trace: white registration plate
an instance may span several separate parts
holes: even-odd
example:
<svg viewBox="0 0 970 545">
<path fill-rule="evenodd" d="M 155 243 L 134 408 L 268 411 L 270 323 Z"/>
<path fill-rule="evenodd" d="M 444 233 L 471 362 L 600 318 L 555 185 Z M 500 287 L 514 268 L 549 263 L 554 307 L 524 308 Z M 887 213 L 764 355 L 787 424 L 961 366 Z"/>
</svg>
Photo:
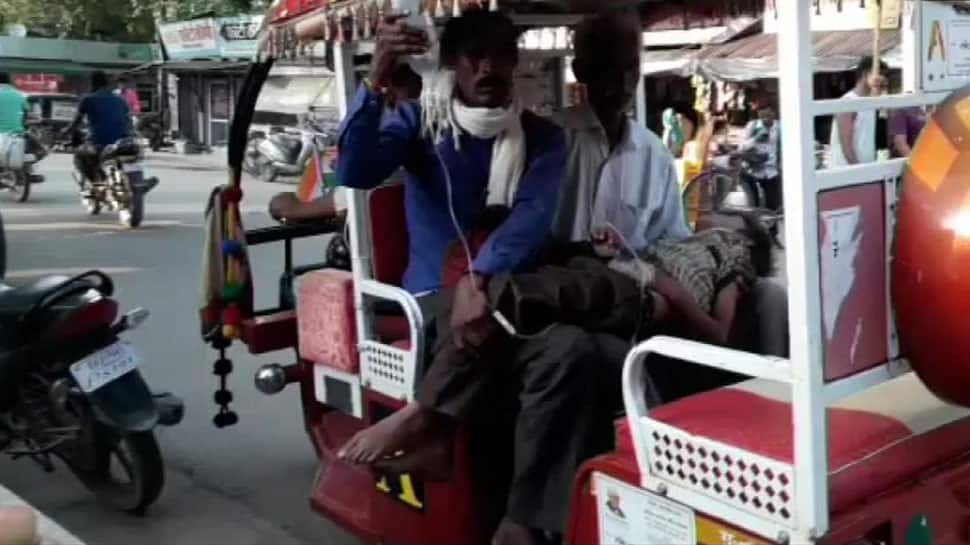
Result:
<svg viewBox="0 0 970 545">
<path fill-rule="evenodd" d="M 141 358 L 134 346 L 124 341 L 119 341 L 71 365 L 70 370 L 82 391 L 86 393 L 92 392 L 136 369 L 141 362 Z"/>
<path fill-rule="evenodd" d="M 599 473 L 593 475 L 593 489 L 597 498 L 597 507 L 600 544 L 636 545 L 693 545 L 697 543 L 696 519 L 693 510 L 674 502 Z"/>
<path fill-rule="evenodd" d="M 77 107 L 74 103 L 66 102 L 54 102 L 51 106 L 51 119 L 58 121 L 72 121 L 76 115 Z"/>
</svg>

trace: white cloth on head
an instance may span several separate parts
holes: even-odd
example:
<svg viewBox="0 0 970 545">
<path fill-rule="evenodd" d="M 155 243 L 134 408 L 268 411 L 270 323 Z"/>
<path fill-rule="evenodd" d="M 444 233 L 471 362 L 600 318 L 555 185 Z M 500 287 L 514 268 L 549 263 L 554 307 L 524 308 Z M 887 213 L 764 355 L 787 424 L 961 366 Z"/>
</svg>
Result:
<svg viewBox="0 0 970 545">
<path fill-rule="evenodd" d="M 525 167 L 526 157 L 526 143 L 521 121 L 521 109 L 516 101 L 506 108 L 476 108 L 467 106 L 455 96 L 456 79 L 452 70 L 440 70 L 429 77 L 421 96 L 423 132 L 436 144 L 440 143 L 446 133 L 451 132 L 456 148 L 460 150 L 460 132 L 464 131 L 478 139 L 494 139 L 493 150 L 489 173 L 487 204 L 512 206 Z"/>
</svg>

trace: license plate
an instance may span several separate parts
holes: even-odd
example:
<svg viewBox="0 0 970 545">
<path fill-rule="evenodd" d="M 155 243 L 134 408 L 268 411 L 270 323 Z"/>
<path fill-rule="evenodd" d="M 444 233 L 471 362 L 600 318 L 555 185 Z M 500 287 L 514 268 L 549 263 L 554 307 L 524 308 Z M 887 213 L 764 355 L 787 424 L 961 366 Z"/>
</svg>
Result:
<svg viewBox="0 0 970 545">
<path fill-rule="evenodd" d="M 141 362 L 141 358 L 134 346 L 127 342 L 119 341 L 114 344 L 94 353 L 71 365 L 70 370 L 82 391 L 86 393 L 91 393 L 126 374 L 136 369 Z"/>
<path fill-rule="evenodd" d="M 53 103 L 51 109 L 51 119 L 58 121 L 72 121 L 76 115 L 77 107 L 71 103 Z"/>
<path fill-rule="evenodd" d="M 597 498 L 598 523 L 601 544 L 636 545 L 693 545 L 697 543 L 696 518 L 693 510 L 666 499 L 602 474 L 596 473 L 593 478 L 593 489 Z"/>
</svg>

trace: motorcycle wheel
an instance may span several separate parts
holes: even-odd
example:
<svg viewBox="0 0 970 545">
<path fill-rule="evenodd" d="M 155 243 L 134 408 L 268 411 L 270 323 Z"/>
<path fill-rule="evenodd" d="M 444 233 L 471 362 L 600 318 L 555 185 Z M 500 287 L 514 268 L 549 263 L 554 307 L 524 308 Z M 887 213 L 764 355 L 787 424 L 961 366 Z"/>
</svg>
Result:
<svg viewBox="0 0 970 545">
<path fill-rule="evenodd" d="M 163 488 L 165 479 L 164 466 L 157 441 L 152 431 L 120 434 L 100 424 L 96 424 L 93 435 L 94 449 L 93 467 L 85 468 L 66 460 L 70 468 L 88 489 L 104 504 L 133 515 L 144 515 L 148 507 L 158 499 Z"/>
<path fill-rule="evenodd" d="M 129 228 L 136 228 L 140 226 L 143 220 L 144 208 L 144 195 L 136 194 L 131 197 L 130 205 L 126 208 L 122 208 L 119 212 L 119 219 L 122 224 Z"/>
<path fill-rule="evenodd" d="M 11 182 L 10 189 L 14 196 L 17 202 L 21 203 L 26 202 L 29 198 L 31 190 L 31 185 L 29 177 L 23 171 L 17 171 L 12 174 L 14 179 Z"/>
</svg>

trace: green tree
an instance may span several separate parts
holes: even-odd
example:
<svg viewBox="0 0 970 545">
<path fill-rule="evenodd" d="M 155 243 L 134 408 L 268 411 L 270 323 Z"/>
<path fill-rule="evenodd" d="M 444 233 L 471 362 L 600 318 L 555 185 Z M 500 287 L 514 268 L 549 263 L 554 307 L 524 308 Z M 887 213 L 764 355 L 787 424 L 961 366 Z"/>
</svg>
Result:
<svg viewBox="0 0 970 545">
<path fill-rule="evenodd" d="M 30 33 L 43 36 L 82 39 L 106 40 L 128 42 L 142 42 L 155 41 L 155 22 L 177 20 L 210 13 L 219 16 L 261 12 L 266 9 L 268 2 L 264 0 L 0 0 L 0 28 L 12 23 L 24 24 Z"/>
</svg>

